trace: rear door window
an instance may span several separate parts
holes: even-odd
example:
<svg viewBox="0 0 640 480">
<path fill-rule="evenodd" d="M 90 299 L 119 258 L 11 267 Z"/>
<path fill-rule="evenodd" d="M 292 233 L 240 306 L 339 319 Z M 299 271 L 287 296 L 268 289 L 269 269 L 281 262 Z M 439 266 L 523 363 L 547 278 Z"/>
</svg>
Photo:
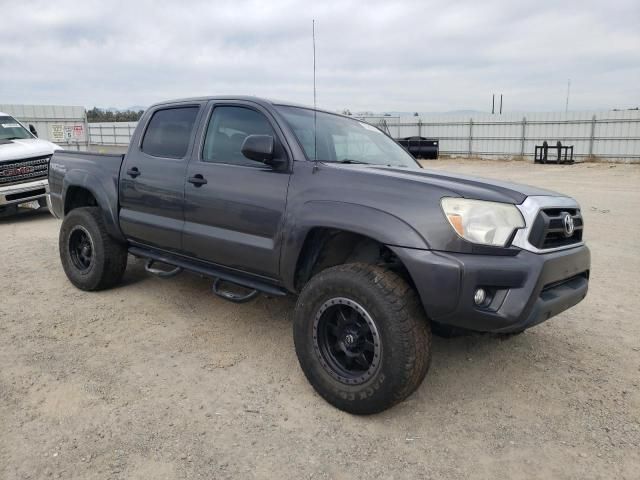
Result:
<svg viewBox="0 0 640 480">
<path fill-rule="evenodd" d="M 156 111 L 151 118 L 143 139 L 141 148 L 143 152 L 156 157 L 182 158 L 186 155 L 192 134 L 199 107 L 193 106 L 187 107 L 171 108 Z"/>
</svg>

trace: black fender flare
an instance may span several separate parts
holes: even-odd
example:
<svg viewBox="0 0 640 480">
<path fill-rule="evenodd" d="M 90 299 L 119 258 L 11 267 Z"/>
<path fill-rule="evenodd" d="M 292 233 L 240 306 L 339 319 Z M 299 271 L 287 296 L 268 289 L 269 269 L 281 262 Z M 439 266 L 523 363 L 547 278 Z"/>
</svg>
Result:
<svg viewBox="0 0 640 480">
<path fill-rule="evenodd" d="M 308 234 L 313 228 L 332 228 L 365 236 L 382 244 L 396 246 L 419 249 L 430 249 L 426 239 L 410 225 L 400 218 L 387 212 L 368 206 L 345 202 L 320 200 L 307 202 L 294 212 L 290 212 L 287 216 L 287 224 L 284 229 L 283 247 L 280 262 L 281 278 L 286 288 L 291 291 L 295 291 L 295 278 L 298 261 Z"/>
<path fill-rule="evenodd" d="M 75 187 L 84 189 L 90 192 L 93 196 L 102 212 L 107 230 L 110 235 L 116 239 L 124 242 L 125 238 L 120 229 L 118 219 L 118 186 L 117 181 L 113 182 L 96 182 L 95 177 L 87 172 L 78 169 L 74 169 L 66 173 L 63 180 L 62 191 L 62 211 L 63 215 L 69 189 Z"/>
</svg>

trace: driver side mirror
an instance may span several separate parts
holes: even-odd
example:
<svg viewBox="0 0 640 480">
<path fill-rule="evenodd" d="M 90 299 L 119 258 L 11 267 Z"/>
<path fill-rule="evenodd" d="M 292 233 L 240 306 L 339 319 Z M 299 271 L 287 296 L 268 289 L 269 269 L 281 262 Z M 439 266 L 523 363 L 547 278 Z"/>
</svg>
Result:
<svg viewBox="0 0 640 480">
<path fill-rule="evenodd" d="M 274 154 L 275 144 L 273 136 L 269 135 L 250 135 L 245 138 L 241 148 L 241 151 L 244 156 L 252 160 L 264 163 L 271 166 L 276 167 L 282 163 L 282 159 L 276 159 Z"/>
<path fill-rule="evenodd" d="M 29 124 L 29 131 L 36 137 L 38 137 L 38 134 L 36 129 L 33 124 Z"/>
</svg>

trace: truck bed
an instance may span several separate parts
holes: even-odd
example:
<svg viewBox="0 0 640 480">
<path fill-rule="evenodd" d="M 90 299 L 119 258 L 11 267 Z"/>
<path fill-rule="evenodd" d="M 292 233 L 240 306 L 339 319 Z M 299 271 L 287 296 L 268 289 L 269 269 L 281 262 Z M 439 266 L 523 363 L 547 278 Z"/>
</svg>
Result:
<svg viewBox="0 0 640 480">
<path fill-rule="evenodd" d="M 97 204 L 104 210 L 106 223 L 111 234 L 117 237 L 121 237 L 118 221 L 118 188 L 120 171 L 125 154 L 107 154 L 79 151 L 58 150 L 54 153 L 50 161 L 49 178 L 50 197 L 52 214 L 59 218 L 63 218 L 69 205 L 65 206 L 65 200 L 67 204 L 74 201 L 75 195 L 84 195 L 89 194 L 95 198 Z M 67 189 L 69 185 L 73 185 L 74 193 L 68 194 Z"/>
</svg>

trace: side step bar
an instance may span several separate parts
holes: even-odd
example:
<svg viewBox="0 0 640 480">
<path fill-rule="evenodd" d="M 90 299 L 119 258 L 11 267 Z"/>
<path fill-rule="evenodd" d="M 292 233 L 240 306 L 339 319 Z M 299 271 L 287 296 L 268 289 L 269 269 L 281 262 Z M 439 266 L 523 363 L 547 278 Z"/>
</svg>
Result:
<svg viewBox="0 0 640 480">
<path fill-rule="evenodd" d="M 221 288 L 221 284 L 225 283 L 226 281 L 220 278 L 216 278 L 213 284 L 212 288 L 212 292 L 217 296 L 223 299 L 230 301 L 234 303 L 245 303 L 250 301 L 257 297 L 259 293 L 259 291 L 255 289 L 250 289 L 247 293 L 243 295 L 232 292 Z"/>
<path fill-rule="evenodd" d="M 163 270 L 158 268 L 154 268 L 153 265 L 156 261 L 156 260 L 149 258 L 145 264 L 145 269 L 148 273 L 152 274 L 161 278 L 170 278 L 179 274 L 184 270 L 180 267 L 176 267 L 172 270 Z"/>
<path fill-rule="evenodd" d="M 286 296 L 287 292 L 285 289 L 260 280 L 261 279 L 251 278 L 210 265 L 198 263 L 165 253 L 134 246 L 130 246 L 128 250 L 130 254 L 139 257 L 176 267 L 176 269 L 168 272 L 170 277 L 180 272 L 182 269 L 208 277 L 236 284 L 251 290 L 256 290 L 272 296 Z"/>
</svg>

